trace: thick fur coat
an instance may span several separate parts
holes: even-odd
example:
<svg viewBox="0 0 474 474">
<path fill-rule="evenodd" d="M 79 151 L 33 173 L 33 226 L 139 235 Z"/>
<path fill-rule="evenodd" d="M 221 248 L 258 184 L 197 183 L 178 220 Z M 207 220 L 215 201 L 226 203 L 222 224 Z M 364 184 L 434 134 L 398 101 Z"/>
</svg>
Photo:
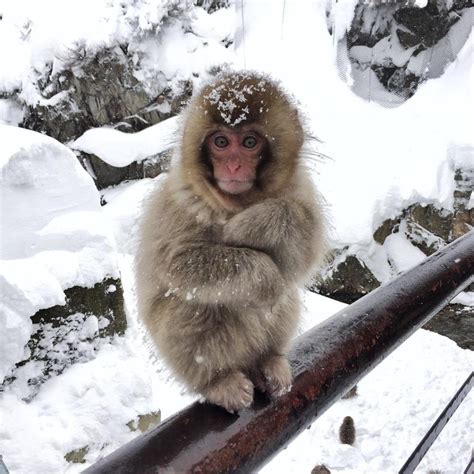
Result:
<svg viewBox="0 0 474 474">
<path fill-rule="evenodd" d="M 140 314 L 160 352 L 174 373 L 189 389 L 232 411 L 251 404 L 254 385 L 275 395 L 289 389 L 291 376 L 286 356 L 290 339 L 294 335 L 300 311 L 298 288 L 311 274 L 324 253 L 324 225 L 318 201 L 301 156 L 304 134 L 297 110 L 279 86 L 264 76 L 250 73 L 237 73 L 221 77 L 203 89 L 191 102 L 186 111 L 178 158 L 171 172 L 147 201 L 140 230 L 141 242 L 137 259 L 137 294 Z M 228 195 L 216 188 L 203 144 L 207 135 L 220 125 L 241 129 L 250 128 L 266 138 L 267 150 L 258 170 L 258 179 L 253 189 L 242 196 Z"/>
</svg>

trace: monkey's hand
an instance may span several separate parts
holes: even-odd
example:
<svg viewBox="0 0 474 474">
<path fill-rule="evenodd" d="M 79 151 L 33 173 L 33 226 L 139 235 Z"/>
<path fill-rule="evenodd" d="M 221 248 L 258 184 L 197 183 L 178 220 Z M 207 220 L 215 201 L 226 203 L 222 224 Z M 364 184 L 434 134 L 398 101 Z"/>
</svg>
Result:
<svg viewBox="0 0 474 474">
<path fill-rule="evenodd" d="M 272 305 L 280 296 L 285 284 L 284 280 L 278 268 L 269 256 L 262 252 L 255 250 L 205 242 L 199 242 L 179 246 L 169 259 L 167 275 L 169 280 L 170 289 L 176 289 L 185 299 L 193 299 L 206 303 L 226 304 L 233 303 L 243 305 L 250 303 L 261 305 Z"/>
<path fill-rule="evenodd" d="M 282 199 L 269 199 L 248 208 L 231 218 L 224 226 L 224 241 L 232 245 L 240 246 L 261 251 L 269 255 L 278 266 L 282 274 L 287 281 L 298 281 L 305 277 L 318 257 L 318 226 L 317 217 L 307 205 L 295 199 Z"/>
</svg>

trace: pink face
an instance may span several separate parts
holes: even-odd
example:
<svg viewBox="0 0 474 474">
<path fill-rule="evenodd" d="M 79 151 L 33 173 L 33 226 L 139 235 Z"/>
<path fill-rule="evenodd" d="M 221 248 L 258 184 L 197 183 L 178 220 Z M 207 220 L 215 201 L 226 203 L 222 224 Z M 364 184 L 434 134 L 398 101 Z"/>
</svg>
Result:
<svg viewBox="0 0 474 474">
<path fill-rule="evenodd" d="M 238 131 L 223 127 L 206 138 L 206 142 L 213 168 L 213 174 L 218 186 L 220 190 L 230 194 L 237 195 L 248 191 L 253 187 L 257 175 L 256 171 L 264 146 L 264 139 L 254 131 Z"/>
</svg>

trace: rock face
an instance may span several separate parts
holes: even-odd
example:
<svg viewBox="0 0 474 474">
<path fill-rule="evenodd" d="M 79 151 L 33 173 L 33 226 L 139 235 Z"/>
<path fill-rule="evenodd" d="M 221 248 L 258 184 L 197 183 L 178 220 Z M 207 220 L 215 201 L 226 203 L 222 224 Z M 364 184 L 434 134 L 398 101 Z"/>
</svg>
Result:
<svg viewBox="0 0 474 474">
<path fill-rule="evenodd" d="M 471 197 L 474 186 L 474 169 L 455 169 L 455 183 L 453 195 L 453 210 L 439 208 L 432 204 L 414 204 L 406 208 L 395 218 L 384 221 L 373 234 L 374 241 L 382 247 L 389 236 L 401 233 L 412 245 L 420 250 L 424 255 L 429 256 L 447 244 L 474 228 L 474 210 Z M 313 287 L 317 292 L 346 303 L 352 303 L 379 286 L 380 282 L 360 255 L 351 254 L 348 247 L 334 250 L 328 260 L 328 264 L 323 270 L 319 279 Z"/>
<path fill-rule="evenodd" d="M 41 384 L 51 377 L 60 374 L 73 363 L 86 361 L 92 359 L 106 337 L 124 333 L 127 326 L 121 282 L 116 278 L 107 278 L 90 288 L 76 286 L 65 290 L 66 300 L 65 305 L 57 305 L 50 308 L 40 310 L 31 317 L 33 324 L 33 332 L 27 344 L 27 357 L 15 364 L 15 368 L 3 383 L 3 387 L 13 384 L 28 371 L 28 377 L 29 395 L 27 399 L 34 397 L 40 388 Z"/>
<path fill-rule="evenodd" d="M 0 325 L 0 389 L 16 384 L 29 387 L 21 391 L 33 397 L 42 382 L 74 362 L 91 358 L 106 336 L 123 333 L 126 327 L 122 290 L 116 259 L 115 246 L 102 214 L 99 195 L 92 180 L 79 164 L 73 153 L 54 139 L 20 128 L 0 125 L 2 182 L 0 199 L 2 245 L 0 251 L 0 291 L 2 295 Z"/>
<path fill-rule="evenodd" d="M 86 130 L 108 124 L 113 124 L 122 131 L 137 131 L 177 114 L 192 93 L 191 83 L 182 83 L 180 90 L 176 93 L 167 87 L 156 95 L 151 95 L 135 77 L 133 60 L 119 47 L 112 49 L 105 49 L 88 58 L 85 52 L 78 51 L 74 53 L 77 57 L 70 67 L 57 75 L 50 74 L 43 82 L 41 93 L 44 99 L 50 100 L 52 104 L 28 106 L 22 126 L 45 134 L 65 143 L 82 135 Z"/>
<path fill-rule="evenodd" d="M 397 218 L 387 220 L 378 228 L 374 234 L 374 240 L 379 244 L 383 245 L 387 237 L 392 234 L 400 231 L 400 225 L 404 223 L 404 231 L 409 241 L 426 255 L 430 255 L 451 241 L 453 217 L 452 213 L 445 209 L 439 209 L 430 204 L 426 205 L 414 204 L 403 211 Z"/>
<path fill-rule="evenodd" d="M 350 255 L 347 248 L 340 251 L 335 251 L 326 271 L 320 281 L 317 282 L 316 287 L 318 293 L 348 304 L 352 303 L 361 297 L 375 289 L 380 285 L 380 283 L 364 262 L 354 255 Z"/>
<path fill-rule="evenodd" d="M 472 307 L 459 304 L 450 304 L 442 310 L 431 320 L 423 328 L 446 336 L 454 340 L 460 347 L 465 349 L 474 350 L 474 311 Z"/>
<path fill-rule="evenodd" d="M 428 78 L 440 77 L 448 63 L 455 59 L 457 54 L 467 39 L 472 28 L 472 6 L 470 1 L 430 0 L 424 8 L 417 7 L 414 2 L 385 2 L 376 0 L 371 2 L 361 1 L 356 7 L 351 27 L 346 36 L 346 44 L 348 56 L 353 71 L 354 91 L 365 98 L 378 101 L 385 105 L 390 105 L 388 99 L 377 95 L 375 81 L 388 92 L 399 97 L 402 101 L 412 96 L 422 82 Z"/>
<path fill-rule="evenodd" d="M 448 159 L 455 166 L 452 202 L 452 207 L 448 209 L 432 204 L 413 204 L 404 209 L 395 217 L 384 221 L 376 230 L 373 235 L 374 242 L 370 249 L 357 253 L 352 253 L 349 247 L 334 250 L 321 274 L 311 288 L 313 291 L 346 303 L 351 303 L 378 287 L 382 282 L 391 278 L 404 269 L 393 252 L 394 237 L 398 238 L 398 244 L 405 242 L 405 246 L 412 249 L 408 260 L 430 255 L 472 229 L 474 225 L 473 193 L 474 189 L 474 151 L 469 145 L 448 150 Z M 474 323 L 474 312 L 472 307 L 453 303 L 447 307 L 425 327 L 448 336 L 462 347 L 472 349 L 474 345 L 473 333 L 471 329 Z M 377 277 L 371 270 L 374 261 L 368 255 L 378 251 L 378 265 L 382 259 L 386 269 L 385 280 Z M 405 268 L 418 263 L 413 259 Z M 474 292 L 474 284 L 465 290 Z"/>
<path fill-rule="evenodd" d="M 111 124 L 115 129 L 125 132 L 137 132 L 177 114 L 187 102 L 192 93 L 192 83 L 184 80 L 173 90 L 167 86 L 156 95 L 151 94 L 135 77 L 133 59 L 120 48 L 100 50 L 93 58 L 81 57 L 81 51 L 75 51 L 80 68 L 73 63 L 58 75 L 51 74 L 43 83 L 41 93 L 47 104 L 27 105 L 22 127 L 43 133 L 65 143 L 77 138 L 90 129 Z M 99 189 L 115 185 L 127 180 L 156 176 L 168 168 L 169 156 L 150 156 L 141 162 L 135 162 L 123 167 L 112 166 L 94 155 L 83 153 L 79 153 L 79 160 L 86 170 L 91 173 Z"/>
</svg>

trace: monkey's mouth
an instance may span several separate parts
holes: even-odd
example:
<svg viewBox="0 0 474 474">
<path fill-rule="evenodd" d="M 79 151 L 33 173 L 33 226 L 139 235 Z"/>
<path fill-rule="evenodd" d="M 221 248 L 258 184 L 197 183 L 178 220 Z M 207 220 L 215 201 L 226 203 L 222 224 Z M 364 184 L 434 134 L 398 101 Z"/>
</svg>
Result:
<svg viewBox="0 0 474 474">
<path fill-rule="evenodd" d="M 237 195 L 248 191 L 252 188 L 253 184 L 253 180 L 218 180 L 217 184 L 220 190 L 225 192 L 229 194 Z"/>
</svg>

